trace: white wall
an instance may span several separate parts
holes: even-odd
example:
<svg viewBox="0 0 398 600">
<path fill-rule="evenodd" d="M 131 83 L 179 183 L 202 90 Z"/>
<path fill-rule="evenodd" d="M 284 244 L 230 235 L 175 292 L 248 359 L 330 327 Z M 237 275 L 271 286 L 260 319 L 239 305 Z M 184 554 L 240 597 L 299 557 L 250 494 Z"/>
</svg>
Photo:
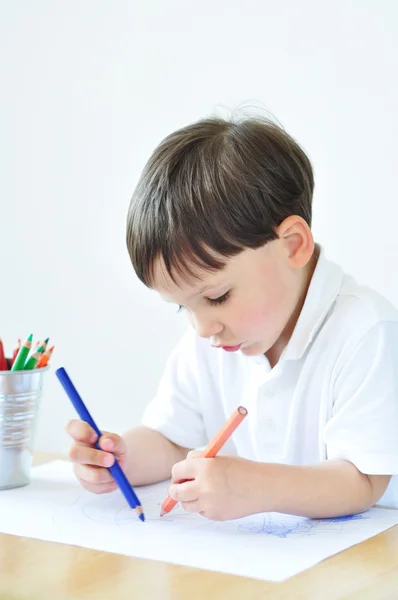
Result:
<svg viewBox="0 0 398 600">
<path fill-rule="evenodd" d="M 124 240 L 125 218 L 131 193 L 148 155 L 166 133 L 217 110 L 222 114 L 246 102 L 258 104 L 272 112 L 307 151 L 315 168 L 314 232 L 329 257 L 398 304 L 397 174 L 398 92 L 397 81 L 398 35 L 398 3 L 393 0 L 319 2 L 315 0 L 266 0 L 185 2 L 181 0 L 137 2 L 125 0 L 0 1 L 0 171 L 0 247 L 2 271 L 0 282 L 0 335 L 10 350 L 16 339 L 34 332 L 36 340 L 50 335 L 56 346 L 52 368 L 66 366 L 102 429 L 121 431 L 138 422 L 144 407 L 154 393 L 165 359 L 185 327 L 184 319 L 139 283 L 130 266 Z M 43 450 L 66 451 L 69 445 L 63 426 L 74 414 L 52 371 L 46 378 L 35 447 Z"/>
</svg>

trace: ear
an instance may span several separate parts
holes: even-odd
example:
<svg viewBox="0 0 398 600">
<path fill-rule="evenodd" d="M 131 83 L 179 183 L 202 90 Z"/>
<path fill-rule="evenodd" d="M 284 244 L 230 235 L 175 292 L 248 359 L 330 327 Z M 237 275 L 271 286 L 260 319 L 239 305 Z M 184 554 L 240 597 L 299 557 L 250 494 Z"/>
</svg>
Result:
<svg viewBox="0 0 398 600">
<path fill-rule="evenodd" d="M 292 268 L 296 269 L 303 268 L 309 261 L 313 254 L 315 245 L 312 233 L 310 227 L 302 217 L 296 215 L 292 215 L 288 217 L 277 227 L 276 232 L 284 247 L 287 253 L 289 264 Z"/>
</svg>

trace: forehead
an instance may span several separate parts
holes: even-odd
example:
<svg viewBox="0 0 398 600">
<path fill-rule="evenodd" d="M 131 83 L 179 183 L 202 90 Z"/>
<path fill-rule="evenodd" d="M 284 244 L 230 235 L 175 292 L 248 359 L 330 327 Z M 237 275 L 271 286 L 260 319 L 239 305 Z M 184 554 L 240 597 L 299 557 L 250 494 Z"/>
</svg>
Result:
<svg viewBox="0 0 398 600">
<path fill-rule="evenodd" d="M 172 276 L 168 273 L 165 263 L 161 257 L 156 258 L 153 265 L 153 279 L 151 287 L 165 298 L 182 301 L 195 295 L 203 293 L 208 289 L 224 293 L 223 286 L 235 286 L 241 283 L 247 285 L 259 280 L 259 276 L 265 276 L 269 281 L 273 278 L 271 265 L 276 269 L 277 262 L 270 249 L 272 242 L 265 246 L 255 249 L 245 249 L 238 254 L 230 258 L 222 257 L 225 266 L 217 270 L 198 266 L 191 263 L 187 263 L 187 268 L 181 272 L 173 269 Z"/>
<path fill-rule="evenodd" d="M 183 294 L 188 295 L 200 293 L 207 287 L 213 287 L 218 284 L 221 279 L 228 269 L 230 259 L 225 259 L 226 266 L 222 269 L 216 270 L 210 270 L 193 265 L 187 265 L 187 269 L 181 272 L 173 270 L 172 277 L 168 272 L 162 256 L 155 259 L 153 267 L 153 277 L 152 288 L 159 293 L 163 295 Z"/>
</svg>

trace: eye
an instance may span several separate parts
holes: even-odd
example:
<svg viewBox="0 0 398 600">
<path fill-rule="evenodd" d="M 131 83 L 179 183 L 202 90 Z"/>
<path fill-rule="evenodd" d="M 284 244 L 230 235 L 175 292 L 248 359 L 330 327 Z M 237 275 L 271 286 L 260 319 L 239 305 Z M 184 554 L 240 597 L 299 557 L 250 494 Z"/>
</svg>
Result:
<svg viewBox="0 0 398 600">
<path fill-rule="evenodd" d="M 227 292 L 218 298 L 212 299 L 208 298 L 208 301 L 212 306 L 221 304 L 226 301 L 229 297 L 230 293 L 230 291 Z"/>
</svg>

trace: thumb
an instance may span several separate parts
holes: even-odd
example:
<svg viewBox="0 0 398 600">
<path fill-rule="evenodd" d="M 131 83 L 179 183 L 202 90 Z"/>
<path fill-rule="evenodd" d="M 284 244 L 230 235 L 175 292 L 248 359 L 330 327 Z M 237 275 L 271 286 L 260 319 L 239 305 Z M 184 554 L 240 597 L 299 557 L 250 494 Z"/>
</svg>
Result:
<svg viewBox="0 0 398 600">
<path fill-rule="evenodd" d="M 113 453 L 117 459 L 122 458 L 126 453 L 126 445 L 124 439 L 120 436 L 114 433 L 104 432 L 100 438 L 98 442 L 101 449 L 107 452 Z"/>
</svg>

